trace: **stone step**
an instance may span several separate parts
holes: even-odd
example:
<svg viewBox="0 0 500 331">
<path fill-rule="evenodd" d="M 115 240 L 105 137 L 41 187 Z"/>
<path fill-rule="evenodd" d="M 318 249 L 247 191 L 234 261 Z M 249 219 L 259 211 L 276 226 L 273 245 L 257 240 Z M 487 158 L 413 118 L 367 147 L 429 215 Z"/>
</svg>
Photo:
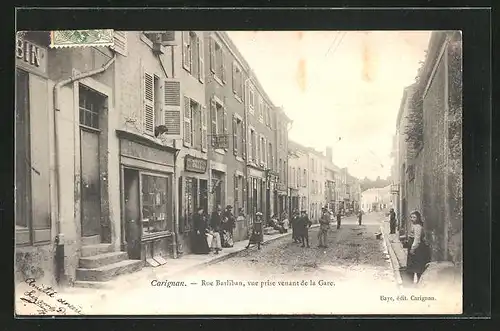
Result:
<svg viewBox="0 0 500 331">
<path fill-rule="evenodd" d="M 103 282 L 107 281 L 116 276 L 129 273 L 132 273 L 141 269 L 144 265 L 143 261 L 139 260 L 126 260 L 96 268 L 90 269 L 77 268 L 76 273 L 76 281 L 99 282 Z"/>
<path fill-rule="evenodd" d="M 110 283 L 108 282 L 88 281 L 76 281 L 73 283 L 73 287 L 82 288 L 102 289 L 110 289 Z"/>
<path fill-rule="evenodd" d="M 100 235 L 97 235 L 93 236 L 83 237 L 81 238 L 82 246 L 92 245 L 96 245 L 101 243 L 101 240 Z"/>
<path fill-rule="evenodd" d="M 121 261 L 125 260 L 129 257 L 126 252 L 113 252 L 107 253 L 91 256 L 85 257 L 80 258 L 79 263 L 80 268 L 84 268 L 88 269 L 97 268 L 106 265 L 112 264 Z"/>
<path fill-rule="evenodd" d="M 82 246 L 81 253 L 81 257 L 87 257 L 102 254 L 111 252 L 113 248 L 111 244 L 97 244 L 93 245 L 90 245 Z"/>
</svg>

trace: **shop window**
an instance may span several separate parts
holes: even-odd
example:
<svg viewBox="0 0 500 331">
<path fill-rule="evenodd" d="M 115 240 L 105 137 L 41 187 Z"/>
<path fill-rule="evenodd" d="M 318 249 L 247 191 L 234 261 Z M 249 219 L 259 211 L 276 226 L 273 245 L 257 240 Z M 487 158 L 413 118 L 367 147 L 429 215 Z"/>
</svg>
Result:
<svg viewBox="0 0 500 331">
<path fill-rule="evenodd" d="M 29 86 L 28 73 L 21 70 L 17 70 L 16 77 L 16 135 L 15 139 L 16 157 L 16 171 L 15 175 L 16 179 L 15 189 L 16 195 L 16 240 L 18 244 L 25 244 L 30 242 L 30 230 L 32 219 L 31 208 L 32 204 L 31 183 L 31 155 L 29 105 Z"/>
<path fill-rule="evenodd" d="M 141 179 L 142 183 L 142 221 L 143 237 L 154 233 L 168 231 L 173 231 L 173 221 L 171 217 L 171 206 L 169 198 L 169 185 L 167 177 L 163 177 L 143 174 Z"/>
</svg>

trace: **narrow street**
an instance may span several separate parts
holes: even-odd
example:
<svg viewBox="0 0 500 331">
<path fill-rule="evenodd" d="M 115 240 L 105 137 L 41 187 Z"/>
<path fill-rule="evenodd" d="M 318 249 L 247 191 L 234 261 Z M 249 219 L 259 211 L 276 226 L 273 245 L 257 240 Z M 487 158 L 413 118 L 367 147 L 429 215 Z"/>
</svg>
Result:
<svg viewBox="0 0 500 331">
<path fill-rule="evenodd" d="M 162 281 L 173 282 L 168 286 L 152 286 L 151 279 L 110 297 L 104 295 L 99 305 L 92 308 L 100 314 L 108 313 L 121 314 L 146 314 L 150 313 L 167 314 L 186 314 L 204 311 L 207 314 L 241 314 L 269 312 L 285 314 L 299 313 L 332 314 L 378 312 L 387 312 L 386 303 L 380 300 L 381 293 L 395 294 L 397 288 L 390 262 L 385 253 L 383 239 L 376 239 L 376 234 L 380 228 L 380 214 L 369 214 L 364 217 L 362 226 L 358 226 L 356 217 L 343 218 L 340 230 L 333 222 L 328 235 L 328 249 L 318 249 L 318 228 L 309 230 L 310 248 L 302 248 L 288 236 L 265 245 L 259 250 L 252 248 L 244 251 L 229 259 L 209 266 L 175 279 L 158 279 L 156 284 Z M 185 281 L 185 286 L 179 286 L 181 281 Z M 335 297 L 343 299 L 335 301 Z M 197 305 L 203 305 L 202 309 Z"/>
</svg>

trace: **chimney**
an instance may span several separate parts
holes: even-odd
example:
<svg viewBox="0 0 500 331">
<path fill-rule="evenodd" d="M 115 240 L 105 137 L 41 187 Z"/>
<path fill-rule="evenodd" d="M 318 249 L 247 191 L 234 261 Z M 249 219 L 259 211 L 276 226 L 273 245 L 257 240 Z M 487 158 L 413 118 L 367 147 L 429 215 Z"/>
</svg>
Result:
<svg viewBox="0 0 500 331">
<path fill-rule="evenodd" d="M 332 147 L 328 146 L 327 148 L 326 146 L 326 156 L 327 160 L 330 160 L 328 161 L 333 162 Z"/>
</svg>

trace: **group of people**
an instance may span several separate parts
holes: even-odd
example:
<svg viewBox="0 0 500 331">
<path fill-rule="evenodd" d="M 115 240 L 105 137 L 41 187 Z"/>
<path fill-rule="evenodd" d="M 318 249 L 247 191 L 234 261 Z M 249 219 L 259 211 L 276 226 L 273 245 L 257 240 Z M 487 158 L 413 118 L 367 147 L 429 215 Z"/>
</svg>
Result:
<svg viewBox="0 0 500 331">
<path fill-rule="evenodd" d="M 223 212 L 222 208 L 219 204 L 216 209 L 208 220 L 203 207 L 199 207 L 195 216 L 194 217 L 194 229 L 192 241 L 193 241 L 193 252 L 196 254 L 209 254 L 211 250 L 217 255 L 223 248 L 234 247 L 233 235 L 236 224 L 236 219 L 232 212 L 232 206 L 229 204 Z M 244 217 L 242 208 L 240 208 L 238 218 Z"/>
<path fill-rule="evenodd" d="M 268 222 L 268 226 L 280 232 L 280 234 L 287 233 L 290 226 L 289 223 L 288 217 L 286 213 L 284 211 L 280 220 L 275 213 L 272 215 Z"/>
</svg>

